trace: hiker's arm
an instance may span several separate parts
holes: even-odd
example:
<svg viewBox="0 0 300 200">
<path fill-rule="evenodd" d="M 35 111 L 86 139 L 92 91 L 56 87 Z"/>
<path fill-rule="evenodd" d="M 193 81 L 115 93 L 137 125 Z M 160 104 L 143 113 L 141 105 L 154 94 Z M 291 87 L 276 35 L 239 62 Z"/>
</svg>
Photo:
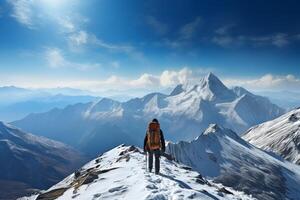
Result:
<svg viewBox="0 0 300 200">
<path fill-rule="evenodd" d="M 164 136 L 162 130 L 160 130 L 160 135 L 162 147 L 162 151 L 165 152 L 165 141 Z"/>
</svg>

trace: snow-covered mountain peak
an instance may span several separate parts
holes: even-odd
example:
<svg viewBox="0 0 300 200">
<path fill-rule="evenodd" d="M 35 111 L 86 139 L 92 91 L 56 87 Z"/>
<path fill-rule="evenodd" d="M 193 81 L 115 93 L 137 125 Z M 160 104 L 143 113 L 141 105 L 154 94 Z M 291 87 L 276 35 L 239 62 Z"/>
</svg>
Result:
<svg viewBox="0 0 300 200">
<path fill-rule="evenodd" d="M 226 136 L 243 143 L 243 142 L 239 136 L 234 132 L 230 129 L 225 128 L 217 124 L 210 124 L 206 130 L 199 136 L 194 140 L 198 141 L 202 140 L 202 137 L 218 137 L 217 141 L 218 140 L 222 140 L 221 138 Z"/>
<path fill-rule="evenodd" d="M 224 85 L 219 78 L 212 73 L 210 73 L 204 77 L 200 79 L 199 83 L 197 84 L 188 91 L 188 93 L 193 93 L 193 92 L 198 94 L 198 96 L 205 100 L 217 102 L 231 101 L 236 97 L 235 94 Z"/>
<path fill-rule="evenodd" d="M 252 199 L 252 198 L 240 192 L 223 187 L 222 185 L 213 183 L 205 179 L 198 173 L 190 169 L 192 168 L 177 163 L 164 157 L 161 158 L 161 174 L 157 175 L 146 171 L 146 167 L 145 156 L 140 149 L 133 146 L 127 146 L 121 145 L 105 153 L 82 167 L 82 168 L 41 194 L 36 195 L 29 197 L 22 198 L 22 200 L 30 200 L 51 198 L 52 199 L 99 199 L 110 199 L 114 200 L 119 199 L 129 200 L 134 199 L 148 200 L 161 199 L 205 199 L 209 200 L 220 199 Z"/>
<path fill-rule="evenodd" d="M 214 133 L 222 131 L 222 127 L 221 129 L 217 124 L 210 124 L 207 129 L 203 132 L 203 135 L 213 134 Z"/>
<path fill-rule="evenodd" d="M 208 82 L 218 82 L 219 84 L 223 84 L 218 77 L 211 72 L 210 72 L 203 78 Z"/>
</svg>

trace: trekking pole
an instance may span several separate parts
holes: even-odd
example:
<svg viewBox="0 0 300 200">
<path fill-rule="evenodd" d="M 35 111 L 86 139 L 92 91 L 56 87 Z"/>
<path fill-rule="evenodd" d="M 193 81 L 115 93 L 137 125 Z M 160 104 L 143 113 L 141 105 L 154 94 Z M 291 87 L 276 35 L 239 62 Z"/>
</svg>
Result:
<svg viewBox="0 0 300 200">
<path fill-rule="evenodd" d="M 145 157 L 146 161 L 146 168 L 145 169 L 147 173 L 148 162 L 147 164 L 147 150 L 145 153 L 146 159 Z"/>
</svg>

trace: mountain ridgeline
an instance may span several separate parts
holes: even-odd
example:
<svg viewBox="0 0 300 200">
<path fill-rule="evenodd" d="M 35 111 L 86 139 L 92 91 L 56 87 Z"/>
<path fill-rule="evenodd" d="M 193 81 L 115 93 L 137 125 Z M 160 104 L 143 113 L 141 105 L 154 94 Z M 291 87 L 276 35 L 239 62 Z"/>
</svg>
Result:
<svg viewBox="0 0 300 200">
<path fill-rule="evenodd" d="M 156 200 L 179 199 L 231 200 L 255 200 L 251 196 L 247 195 L 242 192 L 225 187 L 220 184 L 216 184 L 211 181 L 204 178 L 200 174 L 189 167 L 163 157 L 161 160 L 162 169 L 162 173 L 158 175 L 153 174 L 145 170 L 144 155 L 140 149 L 133 146 L 128 146 L 120 145 L 91 161 L 85 165 L 77 172 L 72 174 L 57 184 L 53 186 L 46 191 L 42 191 L 38 194 L 23 198 L 19 200 L 64 199 L 76 199 L 83 200 L 98 199 L 117 200 L 121 199 L 126 200 Z"/>
<path fill-rule="evenodd" d="M 159 119 L 167 139 L 172 141 L 187 140 L 193 139 L 199 132 L 204 131 L 207 126 L 212 123 L 216 123 L 240 133 L 255 125 L 275 118 L 283 114 L 284 110 L 270 102 L 267 98 L 255 95 L 240 87 L 228 89 L 214 74 L 210 73 L 199 80 L 198 84 L 192 85 L 179 85 L 168 95 L 157 93 L 152 93 L 140 98 L 135 98 L 123 103 L 106 98 L 90 103 L 81 103 L 68 106 L 63 109 L 54 109 L 48 112 L 36 114 L 31 114 L 20 120 L 11 123 L 27 131 L 66 143 L 75 147 L 93 156 L 105 151 L 121 143 L 141 145 L 145 132 L 145 128 L 150 120 L 155 117 Z"/>
</svg>

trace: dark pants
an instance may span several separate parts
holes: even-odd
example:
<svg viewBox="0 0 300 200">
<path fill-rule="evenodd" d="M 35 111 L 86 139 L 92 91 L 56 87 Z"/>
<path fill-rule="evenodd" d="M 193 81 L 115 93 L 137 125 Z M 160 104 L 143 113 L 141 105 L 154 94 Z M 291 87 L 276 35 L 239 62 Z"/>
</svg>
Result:
<svg viewBox="0 0 300 200">
<path fill-rule="evenodd" d="M 154 153 L 155 161 L 155 173 L 159 173 L 160 167 L 160 150 L 152 150 L 148 151 L 148 159 L 149 157 L 148 165 L 150 173 L 153 167 L 153 155 Z"/>
</svg>

